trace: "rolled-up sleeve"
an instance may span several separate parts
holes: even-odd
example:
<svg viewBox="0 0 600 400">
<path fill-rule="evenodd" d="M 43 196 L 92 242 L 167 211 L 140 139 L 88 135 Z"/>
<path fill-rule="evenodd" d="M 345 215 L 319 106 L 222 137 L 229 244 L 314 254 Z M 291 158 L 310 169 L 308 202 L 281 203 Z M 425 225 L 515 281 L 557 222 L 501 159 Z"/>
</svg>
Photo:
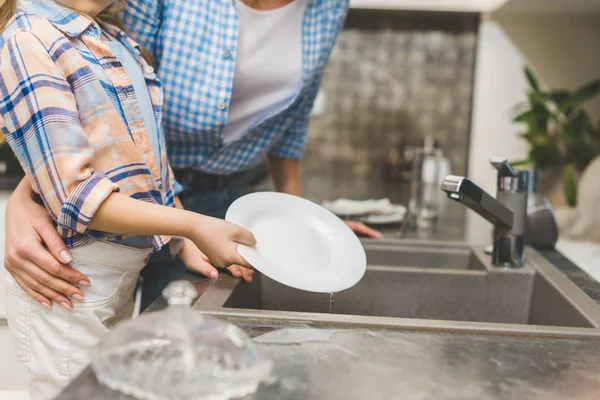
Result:
<svg viewBox="0 0 600 400">
<path fill-rule="evenodd" d="M 19 32 L 5 43 L 0 56 L 0 128 L 36 191 L 42 199 L 51 216 L 59 226 L 81 233 L 86 233 L 90 221 L 100 206 L 113 192 L 118 191 L 118 186 L 102 173 L 93 170 L 92 163 L 96 153 L 81 125 L 76 102 L 67 79 L 51 58 L 45 46 L 32 32 Z"/>
</svg>

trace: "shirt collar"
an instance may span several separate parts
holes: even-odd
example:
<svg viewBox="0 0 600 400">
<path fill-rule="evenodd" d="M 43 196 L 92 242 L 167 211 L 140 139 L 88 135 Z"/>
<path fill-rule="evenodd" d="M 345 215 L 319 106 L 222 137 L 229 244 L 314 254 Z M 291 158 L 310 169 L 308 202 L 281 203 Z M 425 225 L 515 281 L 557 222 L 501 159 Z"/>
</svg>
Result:
<svg viewBox="0 0 600 400">
<path fill-rule="evenodd" d="M 127 47 L 130 52 L 132 52 L 136 55 L 141 56 L 141 47 L 138 43 L 134 41 L 122 30 L 116 26 L 108 24 L 109 23 L 99 22 L 99 24 L 105 31 Z"/>
<path fill-rule="evenodd" d="M 27 11 L 45 18 L 67 36 L 76 37 L 89 30 L 90 34 L 100 37 L 100 31 L 96 23 L 91 19 L 75 11 L 61 5 L 51 0 L 21 0 L 20 6 Z"/>
</svg>

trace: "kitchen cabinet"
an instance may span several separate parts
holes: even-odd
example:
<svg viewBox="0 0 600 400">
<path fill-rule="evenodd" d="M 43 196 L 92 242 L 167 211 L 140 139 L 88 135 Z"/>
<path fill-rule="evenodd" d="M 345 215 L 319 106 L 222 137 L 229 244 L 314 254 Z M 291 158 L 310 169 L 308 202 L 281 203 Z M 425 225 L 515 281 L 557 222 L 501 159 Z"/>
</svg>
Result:
<svg viewBox="0 0 600 400">
<path fill-rule="evenodd" d="M 568 1 L 564 0 L 509 0 L 502 9 L 502 12 L 518 13 L 553 14 L 559 14 L 563 15 L 568 14 L 581 14 L 600 13 L 600 1 L 596 0 L 572 0 Z"/>
<path fill-rule="evenodd" d="M 374 9 L 401 10 L 428 11 L 465 12 L 491 12 L 498 9 L 509 0 L 351 0 L 351 7 L 355 8 Z"/>
</svg>

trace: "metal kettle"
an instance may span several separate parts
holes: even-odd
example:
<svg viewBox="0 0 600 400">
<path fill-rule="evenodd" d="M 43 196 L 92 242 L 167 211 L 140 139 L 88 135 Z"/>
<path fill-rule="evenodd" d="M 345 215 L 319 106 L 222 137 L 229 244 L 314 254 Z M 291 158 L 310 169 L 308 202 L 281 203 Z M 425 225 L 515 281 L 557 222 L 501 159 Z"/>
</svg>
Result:
<svg viewBox="0 0 600 400">
<path fill-rule="evenodd" d="M 540 178 L 540 171 L 533 168 L 530 172 L 531 177 L 530 182 L 527 208 L 526 227 L 526 235 L 525 233 L 526 244 L 535 248 L 553 248 L 558 240 L 559 232 L 553 209 L 548 199 L 538 192 L 538 186 Z"/>
</svg>

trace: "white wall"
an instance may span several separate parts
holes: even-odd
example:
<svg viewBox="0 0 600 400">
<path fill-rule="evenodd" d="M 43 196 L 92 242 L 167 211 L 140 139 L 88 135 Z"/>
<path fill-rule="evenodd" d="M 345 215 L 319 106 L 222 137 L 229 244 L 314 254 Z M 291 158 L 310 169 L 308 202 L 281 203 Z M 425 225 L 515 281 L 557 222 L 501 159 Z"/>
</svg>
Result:
<svg viewBox="0 0 600 400">
<path fill-rule="evenodd" d="M 468 176 L 490 194 L 495 194 L 496 180 L 496 172 L 489 162 L 489 158 L 495 156 L 505 156 L 511 159 L 519 159 L 525 157 L 527 150 L 526 145 L 517 137 L 518 127 L 511 123 L 514 105 L 525 99 L 526 81 L 523 76 L 524 58 L 497 22 L 487 19 L 481 25 L 477 52 L 471 141 L 469 153 L 469 167 Z M 491 224 L 470 211 L 467 217 L 467 240 L 476 243 L 490 242 Z"/>
<path fill-rule="evenodd" d="M 574 89 L 588 82 L 600 78 L 600 13 L 582 14 L 534 14 L 512 13 L 502 11 L 494 14 L 494 20 L 498 22 L 506 34 L 523 55 L 526 60 L 533 68 L 542 82 L 549 88 L 561 88 Z M 600 97 L 591 102 L 588 109 L 595 118 L 600 118 Z"/>
<path fill-rule="evenodd" d="M 518 138 L 519 127 L 511 123 L 515 105 L 524 100 L 528 87 L 522 70 L 527 64 L 535 71 L 543 86 L 550 88 L 561 88 L 574 89 L 587 82 L 600 78 L 600 13 L 547 13 L 543 14 L 517 13 L 509 6 L 510 13 L 503 10 L 485 18 L 481 25 L 477 56 L 472 131 L 469 161 L 469 177 L 491 193 L 495 193 L 495 172 L 486 160 L 491 156 L 505 156 L 511 159 L 520 159 L 527 155 L 528 145 Z M 471 212 L 467 218 L 467 238 L 472 241 L 484 243 L 490 240 L 491 225 Z M 600 98 L 589 104 L 588 109 L 593 118 L 600 119 Z"/>
</svg>

